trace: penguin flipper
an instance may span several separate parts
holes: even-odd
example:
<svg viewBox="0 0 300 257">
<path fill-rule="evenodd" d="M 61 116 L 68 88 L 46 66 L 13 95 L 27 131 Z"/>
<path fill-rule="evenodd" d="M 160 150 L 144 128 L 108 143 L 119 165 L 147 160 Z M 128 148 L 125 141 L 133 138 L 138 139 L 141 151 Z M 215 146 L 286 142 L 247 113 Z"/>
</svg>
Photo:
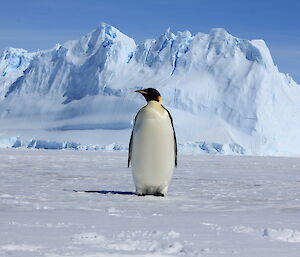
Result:
<svg viewBox="0 0 300 257">
<path fill-rule="evenodd" d="M 128 169 L 130 166 L 131 156 L 132 148 L 133 134 L 134 127 L 132 130 L 130 139 L 129 144 L 128 159 Z"/>
<path fill-rule="evenodd" d="M 173 122 L 173 119 L 169 111 L 163 106 L 162 106 L 167 112 L 169 116 L 171 123 L 173 131 L 174 139 L 174 146 L 175 162 L 175 166 L 177 169 L 177 153 L 178 151 L 177 146 L 177 142 L 176 135 Z"/>
<path fill-rule="evenodd" d="M 141 109 L 140 109 L 136 115 L 134 119 L 133 129 L 132 130 L 130 139 L 129 144 L 128 159 L 128 168 L 130 167 L 131 155 L 132 151 L 133 135 L 134 130 L 138 114 L 140 113 Z"/>
</svg>

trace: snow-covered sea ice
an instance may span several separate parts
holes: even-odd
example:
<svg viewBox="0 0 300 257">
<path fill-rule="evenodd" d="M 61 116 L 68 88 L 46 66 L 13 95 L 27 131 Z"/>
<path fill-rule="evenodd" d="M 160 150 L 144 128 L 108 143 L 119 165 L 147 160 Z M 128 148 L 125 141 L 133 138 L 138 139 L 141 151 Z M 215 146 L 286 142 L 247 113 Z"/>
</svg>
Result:
<svg viewBox="0 0 300 257">
<path fill-rule="evenodd" d="M 179 256 L 227 256 L 298 257 L 300 252 L 300 225 L 299 221 L 300 207 L 300 160 L 296 158 L 192 155 L 179 155 L 179 167 L 175 172 L 168 196 L 161 198 L 149 196 L 143 197 L 127 194 L 122 195 L 93 193 L 74 192 L 74 190 L 99 190 L 129 192 L 134 190 L 130 169 L 126 168 L 127 152 L 78 151 L 74 150 L 42 150 L 17 148 L 19 149 L 0 149 L 0 257 L 73 257 L 150 256 L 154 257 Z"/>
</svg>

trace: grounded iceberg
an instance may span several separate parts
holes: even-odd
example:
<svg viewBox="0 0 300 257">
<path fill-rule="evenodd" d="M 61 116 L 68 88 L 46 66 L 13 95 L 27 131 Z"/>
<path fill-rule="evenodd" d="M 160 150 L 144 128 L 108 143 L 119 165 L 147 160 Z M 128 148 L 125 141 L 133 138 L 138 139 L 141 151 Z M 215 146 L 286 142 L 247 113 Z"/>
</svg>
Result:
<svg viewBox="0 0 300 257">
<path fill-rule="evenodd" d="M 144 103 L 143 99 L 132 91 L 140 88 L 153 87 L 157 88 L 163 96 L 164 104 L 172 114 L 181 151 L 185 151 L 230 154 L 279 155 L 300 155 L 300 125 L 300 87 L 289 75 L 280 73 L 274 64 L 270 53 L 263 40 L 247 40 L 234 37 L 223 29 L 214 29 L 208 34 L 199 33 L 193 36 L 189 31 L 173 33 L 169 29 L 156 39 L 149 39 L 137 44 L 131 39 L 112 26 L 102 23 L 99 27 L 79 40 L 70 41 L 49 50 L 30 53 L 22 49 L 7 48 L 0 55 L 0 140 L 0 146 L 13 147 L 11 138 L 19 138 L 18 146 L 28 146 L 30 141 L 37 140 L 30 145 L 58 149 L 87 147 L 93 145 L 101 149 L 126 149 L 134 116 Z M 66 142 L 72 142 L 69 147 L 65 147 Z"/>
</svg>

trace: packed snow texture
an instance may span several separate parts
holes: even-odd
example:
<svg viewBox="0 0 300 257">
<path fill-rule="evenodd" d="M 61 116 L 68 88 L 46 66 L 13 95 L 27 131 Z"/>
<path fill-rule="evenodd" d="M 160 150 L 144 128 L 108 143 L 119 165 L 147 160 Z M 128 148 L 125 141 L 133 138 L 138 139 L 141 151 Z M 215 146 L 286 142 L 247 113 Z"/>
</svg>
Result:
<svg viewBox="0 0 300 257">
<path fill-rule="evenodd" d="M 299 257 L 300 247 L 300 225 L 299 221 L 300 207 L 300 160 L 291 158 L 262 157 L 179 155 L 179 167 L 175 171 L 168 195 L 164 197 L 156 197 L 152 196 L 140 197 L 133 194 L 134 187 L 130 169 L 126 168 L 127 154 L 122 152 L 80 151 L 61 150 L 59 151 L 20 149 L 0 149 L 0 257 L 118 257 L 122 256 L 165 257 L 177 256 L 196 257 L 254 257 Z M 99 190 L 99 193 L 85 193 L 84 190 Z"/>
<path fill-rule="evenodd" d="M 179 142 L 187 149 L 200 142 L 229 146 L 238 144 L 243 154 L 258 155 L 299 155 L 300 134 L 300 87 L 289 75 L 280 73 L 274 64 L 269 50 L 263 40 L 249 40 L 236 38 L 223 29 L 213 29 L 209 34 L 199 33 L 193 35 L 188 31 L 173 33 L 169 29 L 156 39 L 148 39 L 136 45 L 135 41 L 108 24 L 102 23 L 99 27 L 80 39 L 56 45 L 53 49 L 31 53 L 21 49 L 7 48 L 0 56 L 0 138 L 4 139 L 19 136 L 25 140 L 33 139 L 62 142 L 71 141 L 85 145 L 89 144 L 106 145 L 116 142 L 120 145 L 127 147 L 133 120 L 136 113 L 144 104 L 144 98 L 133 91 L 140 88 L 155 87 L 162 93 L 164 104 L 173 116 Z"/>
</svg>

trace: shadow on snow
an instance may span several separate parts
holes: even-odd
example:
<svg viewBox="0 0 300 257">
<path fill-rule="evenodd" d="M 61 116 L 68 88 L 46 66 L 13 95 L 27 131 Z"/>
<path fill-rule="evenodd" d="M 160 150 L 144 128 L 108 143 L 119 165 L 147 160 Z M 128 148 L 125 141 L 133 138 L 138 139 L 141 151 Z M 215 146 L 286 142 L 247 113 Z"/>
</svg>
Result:
<svg viewBox="0 0 300 257">
<path fill-rule="evenodd" d="M 138 195 L 134 192 L 126 191 L 122 191 L 106 190 L 98 190 L 100 191 L 96 190 L 72 190 L 75 192 L 93 193 L 105 194 L 109 194 L 124 195 Z"/>
</svg>

